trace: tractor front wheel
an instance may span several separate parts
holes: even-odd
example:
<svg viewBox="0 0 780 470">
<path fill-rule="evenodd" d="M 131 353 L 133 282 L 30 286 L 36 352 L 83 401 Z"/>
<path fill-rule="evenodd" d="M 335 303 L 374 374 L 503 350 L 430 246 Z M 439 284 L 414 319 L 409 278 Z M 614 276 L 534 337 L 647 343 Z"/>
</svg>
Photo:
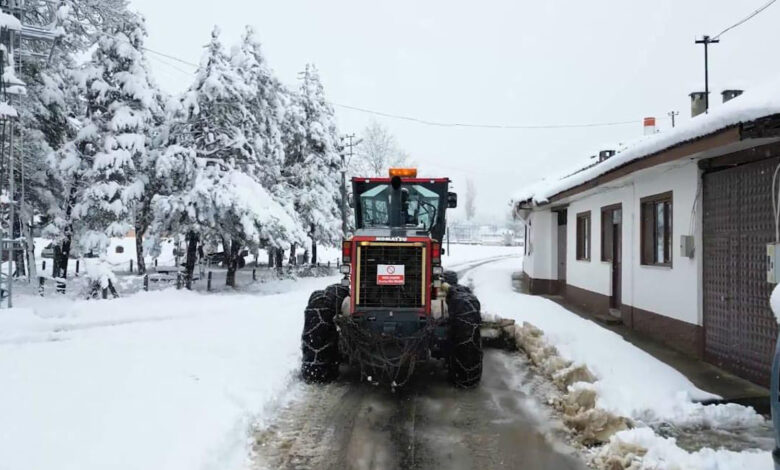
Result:
<svg viewBox="0 0 780 470">
<path fill-rule="evenodd" d="M 304 325 L 302 337 L 302 363 L 301 372 L 303 379 L 307 382 L 328 382 L 334 380 L 338 375 L 339 356 L 338 343 L 338 333 L 335 322 L 343 292 L 334 285 L 323 291 L 315 291 L 310 297 L 305 313 Z"/>
<path fill-rule="evenodd" d="M 449 376 L 454 385 L 460 388 L 471 388 L 477 386 L 481 380 L 483 356 L 480 327 L 481 323 L 480 303 L 474 294 L 468 288 L 457 286 L 449 290 L 447 299 L 448 305 L 450 326 L 449 331 Z"/>
</svg>

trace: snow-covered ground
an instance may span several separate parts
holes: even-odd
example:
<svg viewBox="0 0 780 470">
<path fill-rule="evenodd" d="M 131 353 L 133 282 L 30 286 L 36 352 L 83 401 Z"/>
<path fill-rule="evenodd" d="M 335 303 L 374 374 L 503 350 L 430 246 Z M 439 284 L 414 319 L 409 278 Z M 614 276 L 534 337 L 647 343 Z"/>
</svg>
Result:
<svg viewBox="0 0 780 470">
<path fill-rule="evenodd" d="M 207 294 L 172 289 L 138 294 L 109 301 L 75 300 L 57 296 L 40 297 L 20 295 L 15 300 L 16 309 L 0 312 L 0 470 L 151 469 L 181 470 L 245 468 L 248 454 L 248 433 L 252 423 L 273 412 L 288 393 L 295 393 L 303 310 L 311 291 L 336 283 L 339 277 L 276 281 L 256 286 L 251 293 Z M 520 254 L 519 247 L 452 246 L 443 263 L 455 269 L 487 259 Z"/>
<path fill-rule="evenodd" d="M 616 334 L 567 310 L 556 303 L 543 297 L 523 295 L 512 290 L 511 274 L 520 270 L 520 262 L 512 259 L 482 266 L 468 273 L 465 280 L 472 283 L 482 305 L 483 312 L 530 323 L 543 330 L 545 337 L 558 351 L 563 358 L 588 367 L 596 375 L 597 408 L 634 420 L 640 427 L 618 433 L 612 438 L 616 445 L 608 447 L 607 451 L 639 445 L 649 449 L 642 468 L 719 469 L 772 469 L 771 453 L 764 451 L 733 452 L 724 450 L 703 449 L 692 454 L 676 446 L 674 439 L 663 438 L 654 433 L 651 427 L 663 424 L 683 429 L 745 429 L 766 424 L 764 418 L 751 409 L 734 404 L 705 406 L 694 401 L 716 397 L 694 386 L 686 377 L 671 367 L 632 345 Z"/>
</svg>

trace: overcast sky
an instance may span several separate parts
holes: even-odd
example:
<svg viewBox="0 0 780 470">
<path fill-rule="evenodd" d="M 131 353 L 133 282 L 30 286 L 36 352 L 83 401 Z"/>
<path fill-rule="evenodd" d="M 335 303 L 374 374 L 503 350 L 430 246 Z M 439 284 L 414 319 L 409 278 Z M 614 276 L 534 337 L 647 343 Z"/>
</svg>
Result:
<svg viewBox="0 0 780 470">
<path fill-rule="evenodd" d="M 147 47 L 197 64 L 214 25 L 220 25 L 227 44 L 237 41 L 246 23 L 255 27 L 271 66 L 283 82 L 293 87 L 306 62 L 319 67 L 327 95 L 331 102 L 432 121 L 509 125 L 581 124 L 634 120 L 636 124 L 584 129 L 508 130 L 433 127 L 336 108 L 340 132 L 359 132 L 374 118 L 389 128 L 427 176 L 450 176 L 462 197 L 469 177 L 474 179 L 478 192 L 478 212 L 500 218 L 508 209 L 508 200 L 517 189 L 538 179 L 554 176 L 588 160 L 588 155 L 641 136 L 643 116 L 657 116 L 661 130 L 670 126 L 668 111 L 680 111 L 679 121 L 690 119 L 688 93 L 703 86 L 703 49 L 693 41 L 702 34 L 714 35 L 763 5 L 766 0 L 660 0 L 522 1 L 396 0 L 392 1 L 290 0 L 131 0 L 132 6 L 146 16 L 150 36 Z M 749 22 L 724 35 L 721 43 L 710 47 L 710 71 L 713 107 L 720 102 L 719 91 L 731 87 L 747 87 L 780 76 L 780 4 L 776 4 Z M 168 92 L 181 92 L 191 83 L 191 66 L 149 55 L 157 81 Z"/>
</svg>

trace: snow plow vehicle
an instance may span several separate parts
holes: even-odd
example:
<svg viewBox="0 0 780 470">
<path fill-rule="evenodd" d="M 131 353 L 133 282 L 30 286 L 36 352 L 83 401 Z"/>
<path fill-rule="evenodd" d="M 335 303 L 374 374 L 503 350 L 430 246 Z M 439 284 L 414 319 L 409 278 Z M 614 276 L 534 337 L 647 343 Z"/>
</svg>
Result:
<svg viewBox="0 0 780 470">
<path fill-rule="evenodd" d="M 338 378 L 340 363 L 346 362 L 359 369 L 362 378 L 370 382 L 387 384 L 394 388 L 402 386 L 412 377 L 416 362 L 432 358 L 444 360 L 451 381 L 456 387 L 467 388 L 476 386 L 481 379 L 483 354 L 480 329 L 481 317 L 479 301 L 469 288 L 458 284 L 457 273 L 442 269 L 442 241 L 446 228 L 446 210 L 457 207 L 457 195 L 449 191 L 450 180 L 446 178 L 418 178 L 416 169 L 391 169 L 388 178 L 352 178 L 355 234 L 343 241 L 341 273 L 345 275 L 341 283 L 313 293 L 306 308 L 302 342 L 302 377 L 309 382 L 327 382 Z"/>
</svg>

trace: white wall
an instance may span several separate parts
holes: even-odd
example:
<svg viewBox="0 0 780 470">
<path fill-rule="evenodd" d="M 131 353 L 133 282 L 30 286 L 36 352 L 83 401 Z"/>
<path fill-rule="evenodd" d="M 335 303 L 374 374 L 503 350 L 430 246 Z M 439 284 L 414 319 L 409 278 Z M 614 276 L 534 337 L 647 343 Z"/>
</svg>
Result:
<svg viewBox="0 0 780 470">
<path fill-rule="evenodd" d="M 557 279 L 557 216 L 548 209 L 538 209 L 531 212 L 528 220 L 530 229 L 529 235 L 530 251 L 523 259 L 523 271 L 529 276 L 536 279 Z"/>
<path fill-rule="evenodd" d="M 567 284 L 608 296 L 612 294 L 611 268 L 610 263 L 601 261 L 601 207 L 622 203 L 623 215 L 622 234 L 623 238 L 622 277 L 622 303 L 690 323 L 701 324 L 702 315 L 701 288 L 702 256 L 701 204 L 696 212 L 695 234 L 696 254 L 692 260 L 680 255 L 680 236 L 689 234 L 691 217 L 700 182 L 699 170 L 694 160 L 642 171 L 625 178 L 582 194 L 569 201 L 567 240 Z M 672 267 L 642 266 L 640 262 L 640 200 L 644 197 L 662 193 L 673 191 L 673 210 Z M 576 261 L 576 214 L 591 211 L 591 261 Z"/>
</svg>

